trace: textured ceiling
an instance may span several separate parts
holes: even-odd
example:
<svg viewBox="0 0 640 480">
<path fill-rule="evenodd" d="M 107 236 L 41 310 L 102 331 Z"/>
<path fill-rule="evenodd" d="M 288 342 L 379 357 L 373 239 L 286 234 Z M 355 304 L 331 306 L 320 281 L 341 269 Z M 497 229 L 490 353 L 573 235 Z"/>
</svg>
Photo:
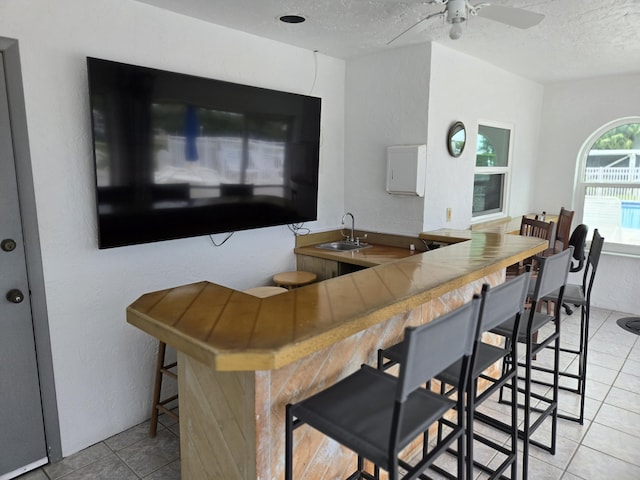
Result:
<svg viewBox="0 0 640 480">
<path fill-rule="evenodd" d="M 453 41 L 448 36 L 449 27 L 439 15 L 430 19 L 389 45 L 391 40 L 426 16 L 443 10 L 442 6 L 428 1 L 412 0 L 136 0 L 209 22 L 345 59 L 378 51 L 426 41 L 439 42 L 451 48 L 485 60 L 504 69 L 542 83 L 598 76 L 640 72 L 640 0 L 489 0 L 490 4 L 524 8 L 546 16 L 538 26 L 523 30 L 477 16 L 469 19 L 463 27 L 463 38 Z M 283 14 L 300 14 L 308 20 L 300 24 L 284 24 L 277 19 Z M 472 4 L 484 3 L 484 0 L 471 0 Z"/>
</svg>

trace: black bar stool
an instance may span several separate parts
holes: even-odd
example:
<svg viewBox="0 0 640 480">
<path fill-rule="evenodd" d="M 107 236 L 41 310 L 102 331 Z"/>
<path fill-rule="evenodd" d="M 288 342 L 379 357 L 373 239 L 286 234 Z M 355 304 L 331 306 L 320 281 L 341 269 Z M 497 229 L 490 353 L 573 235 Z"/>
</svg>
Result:
<svg viewBox="0 0 640 480">
<path fill-rule="evenodd" d="M 577 374 L 572 372 L 560 372 L 560 376 L 577 380 L 577 387 L 573 388 L 565 385 L 560 385 L 560 388 L 580 395 L 580 406 L 578 415 L 562 414 L 557 414 L 561 418 L 584 424 L 584 416 L 586 385 L 586 373 L 589 335 L 590 305 L 591 293 L 600 257 L 604 242 L 604 238 L 600 236 L 599 231 L 595 228 L 589 252 L 584 270 L 582 284 L 567 284 L 564 291 L 564 295 L 561 304 L 580 306 L 581 310 L 579 349 L 561 348 L 562 351 L 578 355 L 578 369 Z M 560 302 L 558 291 L 546 296 L 543 300 L 555 303 Z M 549 371 L 541 366 L 534 366 L 534 370 Z M 547 385 L 545 382 L 534 382 Z"/>
<path fill-rule="evenodd" d="M 463 402 L 480 315 L 480 300 L 476 297 L 469 303 L 450 313 L 419 327 L 406 328 L 399 378 L 367 365 L 330 387 L 304 400 L 286 406 L 285 480 L 293 480 L 293 434 L 295 429 L 307 424 L 358 454 L 357 471 L 347 478 L 376 479 L 378 467 L 388 471 L 389 479 L 426 477 L 420 475 L 452 444 L 457 442 L 459 451 L 464 452 L 465 415 Z M 445 414 L 453 408 L 457 418 L 445 437 L 430 449 L 427 440 L 423 441 L 423 456 L 417 463 L 411 464 L 399 457 L 399 453 L 413 441 L 422 437 L 433 423 L 441 421 Z M 424 383 L 447 366 L 458 360 L 462 362 L 459 381 L 462 386 L 461 392 L 456 401 L 423 388 Z M 364 471 L 364 459 L 374 462 L 377 468 L 374 474 Z M 464 478 L 464 463 L 462 454 L 458 459 L 458 478 Z M 400 469 L 406 472 L 401 478 Z"/>
<path fill-rule="evenodd" d="M 530 289 L 528 295 L 530 306 L 519 326 L 518 341 L 525 345 L 525 359 L 524 363 L 514 357 L 505 362 L 503 368 L 511 368 L 510 362 L 524 368 L 524 377 L 517 377 L 524 383 L 524 388 L 519 387 L 518 391 L 524 394 L 524 403 L 517 405 L 523 408 L 524 419 L 523 428 L 518 431 L 518 435 L 523 441 L 523 461 L 522 480 L 528 480 L 528 470 L 529 446 L 534 445 L 555 455 L 557 435 L 560 329 L 560 312 L 573 249 L 570 248 L 548 257 L 536 257 L 538 268 L 536 281 Z M 553 368 L 547 370 L 551 376 L 551 397 L 532 392 L 532 366 L 535 357 L 548 347 L 553 348 Z M 538 311 L 543 298 L 556 291 L 559 293 L 553 316 Z M 511 426 L 484 413 L 476 412 L 476 419 L 509 433 Z M 531 438 L 534 433 L 549 417 L 552 421 L 548 444 Z M 504 337 L 506 342 L 510 341 L 516 319 L 512 319 L 490 331 Z M 503 398 L 503 389 L 510 389 L 511 385 L 507 384 L 502 387 L 499 400 L 503 403 L 513 403 Z M 555 328 L 545 336 L 543 327 L 550 324 Z M 533 400 L 539 401 L 544 406 L 539 408 L 532 405 Z M 537 413 L 538 417 L 533 420 L 532 413 Z"/>
<path fill-rule="evenodd" d="M 518 429 L 517 402 L 517 370 L 511 361 L 510 367 L 501 370 L 501 374 L 495 378 L 485 373 L 491 366 L 508 358 L 517 358 L 517 341 L 512 341 L 516 336 L 528 289 L 530 277 L 529 266 L 526 273 L 493 288 L 484 287 L 485 295 L 481 325 L 474 346 L 474 360 L 467 389 L 466 454 L 466 475 L 469 480 L 474 478 L 474 465 L 489 473 L 491 478 L 499 478 L 507 469 L 511 467 L 511 478 L 517 478 L 517 451 Z M 509 446 L 497 442 L 474 431 L 474 418 L 477 407 L 507 383 L 511 383 L 513 396 L 512 400 L 510 442 Z M 449 396 L 460 391 L 459 381 L 461 362 L 458 361 L 435 376 L 440 383 L 441 394 Z M 505 348 L 482 342 L 482 334 L 503 323 L 515 318 L 511 341 L 505 343 Z M 474 460 L 474 439 L 505 456 L 501 464 L 493 469 Z M 403 345 L 401 343 L 378 352 L 378 368 L 385 369 L 400 361 Z M 451 474 L 437 467 L 433 468 L 441 474 L 449 478 L 454 478 Z M 480 391 L 478 387 L 479 380 L 483 380 L 488 385 Z M 449 450 L 452 454 L 457 455 L 457 451 Z M 441 437 L 440 430 L 437 438 Z"/>
</svg>

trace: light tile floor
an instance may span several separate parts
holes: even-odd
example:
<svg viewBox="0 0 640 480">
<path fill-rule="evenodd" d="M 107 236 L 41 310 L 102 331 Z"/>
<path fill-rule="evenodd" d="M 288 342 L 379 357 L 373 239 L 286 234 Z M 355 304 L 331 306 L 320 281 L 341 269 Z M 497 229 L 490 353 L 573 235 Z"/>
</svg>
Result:
<svg viewBox="0 0 640 480">
<path fill-rule="evenodd" d="M 149 421 L 145 422 L 129 429 L 68 457 L 57 463 L 48 465 L 18 477 L 18 480 L 133 480 L 141 479 L 150 480 L 180 480 L 179 441 L 179 425 L 172 417 L 160 414 L 157 435 L 153 438 L 148 437 Z"/>
<path fill-rule="evenodd" d="M 610 478 L 618 480 L 640 480 L 640 371 L 640 337 L 621 328 L 616 322 L 620 318 L 634 315 L 593 308 L 591 314 L 584 425 L 559 418 L 556 455 L 552 455 L 534 446 L 530 447 L 529 480 L 602 480 Z M 563 315 L 561 326 L 561 345 L 569 347 L 578 345 L 580 318 L 580 310 L 578 309 L 570 316 Z M 559 411 L 574 414 L 578 412 L 579 397 L 575 394 L 560 390 L 559 401 Z M 509 422 L 509 407 L 490 398 L 480 408 L 504 421 Z M 474 457 L 494 467 L 502 460 L 494 451 L 476 443 Z M 577 372 L 577 360 L 575 355 L 561 353 L 560 368 L 566 371 Z M 506 436 L 478 423 L 476 427 L 486 435 L 507 445 Z M 550 419 L 547 419 L 534 435 L 535 439 L 548 444 Z M 537 362 L 550 365 L 551 351 L 538 355 Z M 444 461 L 449 471 L 456 472 L 450 458 Z M 475 479 L 484 480 L 489 476 L 477 470 Z M 533 390 L 543 394 L 546 387 L 535 386 Z M 522 410 L 519 419 L 522 424 Z M 561 383 L 569 382 L 561 378 Z M 544 328 L 554 328 L 550 325 Z"/>
<path fill-rule="evenodd" d="M 618 318 L 631 315 L 600 309 L 592 309 L 587 377 L 586 419 L 584 425 L 559 419 L 557 452 L 554 456 L 532 446 L 529 463 L 531 480 L 597 480 L 611 478 L 618 480 L 640 480 L 640 361 L 640 337 L 621 328 L 616 322 Z M 180 479 L 179 442 L 178 425 L 167 417 L 161 418 L 162 424 L 155 439 L 147 438 L 148 422 L 139 425 L 53 464 L 21 476 L 19 480 L 105 480 L 136 479 L 159 480 Z M 580 315 L 578 309 L 573 315 L 564 317 L 561 330 L 562 344 L 577 344 Z M 559 402 L 560 410 L 571 411 L 576 404 L 576 395 L 562 392 Z M 575 368 L 575 356 L 561 354 L 561 367 L 568 370 Z M 504 406 L 495 402 L 484 405 L 498 415 L 505 414 Z M 479 448 L 475 453 L 486 461 L 491 461 L 492 453 Z M 536 435 L 545 436 L 544 424 Z M 485 479 L 486 475 L 479 473 L 476 478 Z M 501 440 L 500 434 L 494 432 L 495 439 Z"/>
</svg>

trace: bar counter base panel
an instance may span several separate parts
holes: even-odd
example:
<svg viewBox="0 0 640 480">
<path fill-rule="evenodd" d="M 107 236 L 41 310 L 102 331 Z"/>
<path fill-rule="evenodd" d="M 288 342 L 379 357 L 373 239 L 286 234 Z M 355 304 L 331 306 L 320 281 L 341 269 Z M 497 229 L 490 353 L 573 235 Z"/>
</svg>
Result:
<svg viewBox="0 0 640 480">
<path fill-rule="evenodd" d="M 468 302 L 484 282 L 494 286 L 504 281 L 504 269 L 447 293 L 436 299 L 373 326 L 279 369 L 252 371 L 216 371 L 193 357 L 178 351 L 180 412 L 181 464 L 183 480 L 219 479 L 232 480 L 278 480 L 284 478 L 285 404 L 296 402 L 330 386 L 360 368 L 361 363 L 375 365 L 377 350 L 401 341 L 405 327 L 423 324 Z M 348 477 L 356 468 L 356 458 L 354 454 L 308 426 L 296 430 L 294 437 L 294 478 L 309 480 L 332 480 Z M 404 453 L 409 457 L 421 449 L 421 442 L 416 442 Z"/>
</svg>

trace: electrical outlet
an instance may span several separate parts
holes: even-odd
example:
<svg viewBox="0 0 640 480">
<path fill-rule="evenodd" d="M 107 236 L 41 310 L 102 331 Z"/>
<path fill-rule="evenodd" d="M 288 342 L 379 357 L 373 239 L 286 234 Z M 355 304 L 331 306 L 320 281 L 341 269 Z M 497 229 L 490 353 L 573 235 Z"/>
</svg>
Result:
<svg viewBox="0 0 640 480">
<path fill-rule="evenodd" d="M 446 221 L 449 222 L 451 221 L 452 215 L 452 210 L 450 207 L 446 209 Z"/>
</svg>

